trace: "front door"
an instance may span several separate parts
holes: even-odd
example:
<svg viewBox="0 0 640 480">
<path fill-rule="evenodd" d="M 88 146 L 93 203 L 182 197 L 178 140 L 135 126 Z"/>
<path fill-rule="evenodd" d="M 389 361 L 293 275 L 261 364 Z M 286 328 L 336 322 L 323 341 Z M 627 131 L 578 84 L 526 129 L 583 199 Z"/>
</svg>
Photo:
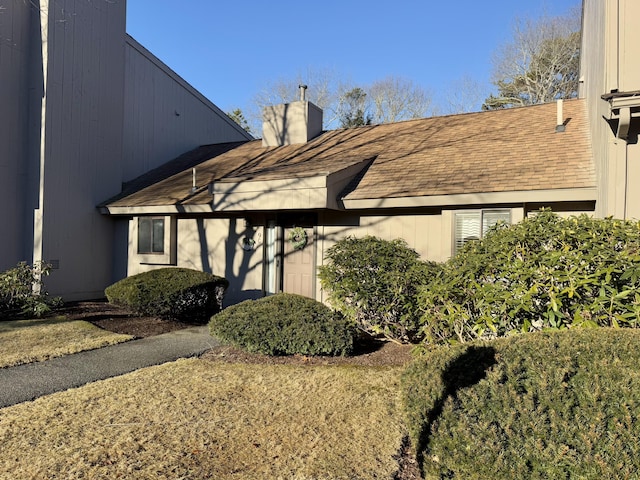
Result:
<svg viewBox="0 0 640 480">
<path fill-rule="evenodd" d="M 284 242 L 282 267 L 283 292 L 298 294 L 311 298 L 315 298 L 315 292 L 314 231 L 312 227 L 308 227 L 304 228 L 300 227 L 294 228 L 288 227 L 284 229 L 283 242 Z"/>
</svg>

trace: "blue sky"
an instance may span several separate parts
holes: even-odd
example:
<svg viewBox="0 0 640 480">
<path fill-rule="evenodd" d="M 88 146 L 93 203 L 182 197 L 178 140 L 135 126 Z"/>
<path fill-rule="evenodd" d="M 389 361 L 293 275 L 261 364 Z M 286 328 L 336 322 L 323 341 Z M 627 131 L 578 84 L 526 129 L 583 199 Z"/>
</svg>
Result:
<svg viewBox="0 0 640 480">
<path fill-rule="evenodd" d="M 492 56 L 498 47 L 511 38 L 511 27 L 515 18 L 563 15 L 581 0 L 462 0 L 443 2 L 428 0 L 326 0 L 313 2 L 278 0 L 213 1 L 209 0 L 127 0 L 127 31 L 141 43 L 224 111 L 240 108 L 247 111 L 255 94 L 269 84 L 281 79 L 292 79 L 309 70 L 325 70 L 355 85 L 365 85 L 392 75 L 407 78 L 430 92 L 435 103 L 442 105 L 451 88 L 465 76 L 474 80 L 488 95 L 492 90 L 490 80 Z"/>
</svg>

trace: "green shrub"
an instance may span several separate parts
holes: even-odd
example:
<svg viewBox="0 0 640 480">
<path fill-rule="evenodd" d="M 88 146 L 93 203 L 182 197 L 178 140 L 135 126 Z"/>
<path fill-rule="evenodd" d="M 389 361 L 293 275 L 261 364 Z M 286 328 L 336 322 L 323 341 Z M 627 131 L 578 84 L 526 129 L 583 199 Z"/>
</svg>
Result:
<svg viewBox="0 0 640 480">
<path fill-rule="evenodd" d="M 640 331 L 605 328 L 596 330 L 576 328 L 572 330 L 540 332 L 495 340 L 491 342 L 479 341 L 435 350 L 413 361 L 403 377 L 404 406 L 409 429 L 426 478 L 486 479 L 637 478 L 640 466 Z"/>
<path fill-rule="evenodd" d="M 184 268 L 161 268 L 132 276 L 119 281 L 105 289 L 105 294 L 110 303 L 126 306 L 139 314 L 198 323 L 205 323 L 211 315 L 220 310 L 222 297 L 228 285 L 228 281 L 224 278 L 203 272 Z"/>
<path fill-rule="evenodd" d="M 327 264 L 319 267 L 319 276 L 323 290 L 328 291 L 328 300 L 337 309 L 367 332 L 406 342 L 415 342 L 420 329 L 420 314 L 417 307 L 417 290 L 419 286 L 428 282 L 438 268 L 438 264 L 420 261 L 418 253 L 407 246 L 406 242 L 400 239 L 389 241 L 370 236 L 362 238 L 346 237 L 327 250 L 326 255 Z"/>
<path fill-rule="evenodd" d="M 18 315 L 39 317 L 49 312 L 53 306 L 59 305 L 62 300 L 58 297 L 50 297 L 44 288 L 42 278 L 50 273 L 51 266 L 43 262 L 38 262 L 32 266 L 24 262 L 20 262 L 16 267 L 0 273 L 0 317 L 8 317 Z"/>
<path fill-rule="evenodd" d="M 497 337 L 516 332 L 527 332 L 553 328 L 612 326 L 637 327 L 640 315 L 640 223 L 610 219 L 595 219 L 585 215 L 563 219 L 547 210 L 512 226 L 495 228 L 483 240 L 467 243 L 461 251 L 449 260 L 435 280 L 419 294 L 419 304 L 423 311 L 423 333 L 428 342 L 437 343 Z"/>
<path fill-rule="evenodd" d="M 252 352 L 273 355 L 288 355 L 292 354 L 313 355 L 349 355 L 353 350 L 355 329 L 339 313 L 312 299 L 297 295 L 283 293 L 255 300 L 249 300 L 227 308 L 211 318 L 210 327 L 211 334 L 222 341 Z"/>
</svg>

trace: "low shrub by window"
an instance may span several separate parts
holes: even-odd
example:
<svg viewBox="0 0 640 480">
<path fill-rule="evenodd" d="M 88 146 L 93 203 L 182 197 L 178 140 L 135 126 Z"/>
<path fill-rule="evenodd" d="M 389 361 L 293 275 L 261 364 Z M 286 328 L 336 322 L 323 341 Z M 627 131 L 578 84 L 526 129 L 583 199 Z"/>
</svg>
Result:
<svg viewBox="0 0 640 480">
<path fill-rule="evenodd" d="M 228 285 L 228 281 L 224 278 L 200 271 L 182 268 L 160 268 L 126 278 L 108 287 L 105 291 L 108 301 L 112 303 L 126 306 L 140 314 L 198 323 L 206 323 L 210 316 L 220 310 L 223 295 Z"/>
<path fill-rule="evenodd" d="M 517 332 L 528 332 L 551 328 L 562 329 L 576 326 L 593 327 L 603 326 L 622 327 L 637 327 L 640 319 L 640 223 L 610 219 L 597 219 L 584 215 L 563 219 L 547 210 L 514 225 L 494 228 L 483 239 L 468 243 L 446 263 L 438 275 L 419 295 L 424 337 L 431 343 L 463 342 L 479 338 L 494 338 Z"/>
<path fill-rule="evenodd" d="M 426 478 L 495 479 L 531 478 L 548 479 L 569 478 L 573 479 L 636 478 L 640 468 L 640 331 L 607 328 L 595 329 L 577 329 L 541 332 L 488 341 L 478 341 L 435 349 L 411 363 L 402 381 L 406 419 Z"/>
<path fill-rule="evenodd" d="M 339 314 L 321 303 L 309 298 L 292 294 L 282 293 L 256 300 L 249 300 L 227 308 L 212 317 L 209 324 L 212 335 L 224 342 L 244 349 L 250 352 L 272 355 L 289 355 L 293 354 L 312 355 L 347 355 L 353 352 L 355 330 L 352 325 Z"/>
<path fill-rule="evenodd" d="M 371 236 L 360 238 L 348 237 L 341 240 L 327 250 L 326 257 L 327 263 L 319 268 L 319 276 L 322 287 L 328 294 L 329 302 L 366 332 L 405 342 L 415 342 L 420 332 L 420 313 L 417 307 L 417 294 L 419 286 L 427 283 L 439 269 L 438 264 L 421 261 L 417 252 L 409 247 L 404 240 L 398 239 L 390 241 Z"/>
</svg>

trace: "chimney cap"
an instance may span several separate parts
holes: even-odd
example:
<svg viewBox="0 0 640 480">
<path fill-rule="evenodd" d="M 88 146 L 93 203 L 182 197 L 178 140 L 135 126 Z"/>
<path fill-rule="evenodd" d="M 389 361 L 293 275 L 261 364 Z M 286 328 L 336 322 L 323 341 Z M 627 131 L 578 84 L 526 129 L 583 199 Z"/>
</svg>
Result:
<svg viewBox="0 0 640 480">
<path fill-rule="evenodd" d="M 306 89 L 308 88 L 307 85 L 303 84 L 298 85 L 300 92 L 300 101 L 305 101 L 306 99 Z"/>
</svg>

